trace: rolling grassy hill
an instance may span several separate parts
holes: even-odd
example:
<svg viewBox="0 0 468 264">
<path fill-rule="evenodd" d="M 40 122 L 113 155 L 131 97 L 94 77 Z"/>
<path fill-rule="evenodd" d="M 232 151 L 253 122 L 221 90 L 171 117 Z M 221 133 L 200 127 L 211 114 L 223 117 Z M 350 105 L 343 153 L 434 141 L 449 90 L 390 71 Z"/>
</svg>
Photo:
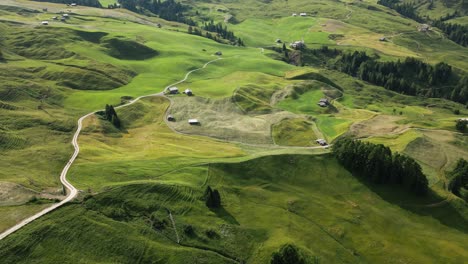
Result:
<svg viewBox="0 0 468 264">
<path fill-rule="evenodd" d="M 215 163 L 208 166 L 187 167 L 183 170 L 170 173 L 172 178 L 185 177 L 184 186 L 161 182 L 128 185 L 114 188 L 100 194 L 85 197 L 82 203 L 74 203 L 39 220 L 34 224 L 0 242 L 0 253 L 5 261 L 19 263 L 38 260 L 45 261 L 112 262 L 130 262 L 138 258 L 141 262 L 181 263 L 188 261 L 202 263 L 237 263 L 242 260 L 252 263 L 268 263 L 271 254 L 283 244 L 293 242 L 305 251 L 307 255 L 325 263 L 339 261 L 350 263 L 403 262 L 416 259 L 426 263 L 456 263 L 466 258 L 466 222 L 448 205 L 438 208 L 438 214 L 452 217 L 450 222 L 440 221 L 427 215 L 435 214 L 432 208 L 412 208 L 410 204 L 430 203 L 432 198 L 418 199 L 398 193 L 390 188 L 365 185 L 345 171 L 329 156 L 293 155 L 278 155 L 236 163 Z M 207 209 L 201 198 L 207 184 L 220 190 L 223 208 L 212 210 Z M 176 234 L 168 213 L 174 218 Z M 423 236 L 425 243 L 419 243 Z"/>
<path fill-rule="evenodd" d="M 357 2 L 282 0 L 265 1 L 239 0 L 211 2 L 183 1 L 194 8 L 188 14 L 197 22 L 209 21 L 222 22 L 246 43 L 246 47 L 224 45 L 203 37 L 187 34 L 187 25 L 133 13 L 124 9 L 101 9 L 79 6 L 69 12 L 65 5 L 33 1 L 5 0 L 0 7 L 0 154 L 0 232 L 63 197 L 59 174 L 72 152 L 70 142 L 78 117 L 111 103 L 115 106 L 139 96 L 161 92 L 166 86 L 183 78 L 186 73 L 216 58 L 215 52 L 222 51 L 222 58 L 191 74 L 185 82 L 178 84 L 179 90 L 192 89 L 195 96 L 171 95 L 145 98 L 127 107 L 116 109 L 123 126 L 120 130 L 95 114 L 85 119 L 79 141 L 81 151 L 67 178 L 82 192 L 76 201 L 34 222 L 0 242 L 0 259 L 6 263 L 56 262 L 99 263 L 269 263 L 271 254 L 287 243 L 297 245 L 311 263 L 462 263 L 468 256 L 466 248 L 468 216 L 466 204 L 448 192 L 445 172 L 451 169 L 459 158 L 468 159 L 466 135 L 456 132 L 453 121 L 468 114 L 464 105 L 442 99 L 407 96 L 362 81 L 313 61 L 301 68 L 284 62 L 275 40 L 280 38 L 288 46 L 289 42 L 303 39 L 309 49 L 325 45 L 347 51 L 365 51 L 379 56 L 379 61 L 394 61 L 411 55 L 432 64 L 443 61 L 462 73 L 468 71 L 468 51 L 444 37 L 438 30 L 427 33 L 417 32 L 417 23 L 371 1 Z M 380 143 L 416 159 L 429 179 L 431 196 L 419 198 L 397 192 L 393 188 L 366 184 L 342 168 L 325 149 L 310 149 L 316 138 L 324 138 L 331 142 L 344 134 L 375 143 Z M 202 198 L 207 185 L 220 191 L 223 208 L 209 210 Z M 64 23 L 52 20 L 59 12 L 68 12 L 71 18 Z M 331 106 L 323 109 L 316 104 L 324 96 L 331 101 Z M 188 118 L 199 118 L 201 126 L 188 126 Z M 292 17 L 293 12 L 307 12 L 309 17 Z M 166 122 L 166 114 L 173 114 L 175 122 Z M 41 20 L 50 20 L 49 26 L 40 26 Z M 441 12 L 438 1 L 433 15 Z M 113 1 L 101 1 L 104 6 Z M 384 35 L 388 41 L 378 41 Z"/>
</svg>

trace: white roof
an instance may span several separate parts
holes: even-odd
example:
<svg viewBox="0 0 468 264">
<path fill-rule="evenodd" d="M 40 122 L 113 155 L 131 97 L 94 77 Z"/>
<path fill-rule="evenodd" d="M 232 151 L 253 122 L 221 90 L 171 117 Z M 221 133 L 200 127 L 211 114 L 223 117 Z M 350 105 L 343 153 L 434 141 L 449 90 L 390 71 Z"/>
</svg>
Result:
<svg viewBox="0 0 468 264">
<path fill-rule="evenodd" d="M 70 15 L 66 14 L 63 14 L 62 16 L 66 16 L 65 17 Z"/>
<path fill-rule="evenodd" d="M 178 90 L 178 88 L 176 87 L 170 87 L 169 90 L 174 91 L 174 90 Z"/>
<path fill-rule="evenodd" d="M 187 88 L 185 91 L 186 93 L 189 92 L 193 92 L 191 90 Z"/>
<path fill-rule="evenodd" d="M 307 15 L 307 13 L 300 13 L 300 15 Z"/>
<path fill-rule="evenodd" d="M 189 118 L 188 123 L 199 123 L 198 119 L 190 119 Z"/>
</svg>

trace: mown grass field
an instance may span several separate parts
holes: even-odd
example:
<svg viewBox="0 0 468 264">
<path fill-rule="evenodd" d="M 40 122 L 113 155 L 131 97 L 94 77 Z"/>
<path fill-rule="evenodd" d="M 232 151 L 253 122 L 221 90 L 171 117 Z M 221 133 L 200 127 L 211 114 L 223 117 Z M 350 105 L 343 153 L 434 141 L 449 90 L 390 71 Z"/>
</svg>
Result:
<svg viewBox="0 0 468 264">
<path fill-rule="evenodd" d="M 0 187 L 0 232 L 38 211 L 61 196 L 60 172 L 72 153 L 71 136 L 81 115 L 143 95 L 160 93 L 167 86 L 182 79 L 187 72 L 217 58 L 214 53 L 222 50 L 222 58 L 191 74 L 185 82 L 177 85 L 180 91 L 191 88 L 195 96 L 178 95 L 150 97 L 116 111 L 123 124 L 121 131 L 96 115 L 86 118 L 79 141 L 81 151 L 67 177 L 82 193 L 76 201 L 36 221 L 0 242 L 1 263 L 62 262 L 87 263 L 130 263 L 139 262 L 176 263 L 269 263 L 271 254 L 287 243 L 295 244 L 316 263 L 462 263 L 468 256 L 465 246 L 468 218 L 465 204 L 446 191 L 448 181 L 445 175 L 461 157 L 468 159 L 466 136 L 454 131 L 454 120 L 468 115 L 465 106 L 447 100 L 415 97 L 395 93 L 319 65 L 297 67 L 279 60 L 282 55 L 266 48 L 279 39 L 286 42 L 303 39 L 310 48 L 326 45 L 350 51 L 364 50 L 386 61 L 414 56 L 430 63 L 444 61 L 461 71 L 467 71 L 468 54 L 465 49 L 442 37 L 438 31 L 425 34 L 416 31 L 417 23 L 373 2 L 290 1 L 229 1 L 198 3 L 190 13 L 199 12 L 198 23 L 204 18 L 222 22 L 227 14 L 233 16 L 225 26 L 243 39 L 247 47 L 224 45 L 202 37 L 187 34 L 187 25 L 136 14 L 124 9 L 112 10 L 76 6 L 66 24 L 51 20 L 58 12 L 67 10 L 66 5 L 17 0 L 5 0 L 4 4 L 20 7 L 0 7 L 0 50 L 4 59 L 0 61 Z M 327 149 L 301 148 L 317 146 L 315 139 L 324 137 L 329 143 L 343 135 L 353 135 L 363 140 L 386 145 L 417 160 L 427 175 L 433 194 L 421 199 L 401 193 L 390 187 L 370 185 L 362 182 L 338 165 Z M 207 185 L 220 190 L 223 208 L 209 211 L 201 198 Z M 328 98 L 332 105 L 323 109 L 316 104 L 322 98 Z M 188 118 L 199 118 L 201 126 L 188 126 Z M 307 12 L 309 17 L 291 17 L 293 13 Z M 167 113 L 175 116 L 176 122 L 165 122 Z M 51 199 L 30 202 L 32 196 Z M 50 20 L 49 27 L 40 26 L 41 20 Z M 382 36 L 389 38 L 387 42 L 377 41 Z M 175 220 L 176 235 L 169 213 Z M 101 1 L 105 6 L 114 1 Z"/>
</svg>

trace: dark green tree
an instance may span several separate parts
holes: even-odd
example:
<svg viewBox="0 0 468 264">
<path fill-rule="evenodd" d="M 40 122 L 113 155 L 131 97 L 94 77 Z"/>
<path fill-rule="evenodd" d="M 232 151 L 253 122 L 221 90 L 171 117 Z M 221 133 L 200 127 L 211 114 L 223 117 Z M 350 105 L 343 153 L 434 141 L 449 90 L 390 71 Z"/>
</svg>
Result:
<svg viewBox="0 0 468 264">
<path fill-rule="evenodd" d="M 272 257 L 270 261 L 270 264 L 305 264 L 306 262 L 304 258 L 299 251 L 299 250 L 296 246 L 289 244 L 287 244 L 282 246 L 280 250 L 277 252 L 273 253 Z"/>
</svg>

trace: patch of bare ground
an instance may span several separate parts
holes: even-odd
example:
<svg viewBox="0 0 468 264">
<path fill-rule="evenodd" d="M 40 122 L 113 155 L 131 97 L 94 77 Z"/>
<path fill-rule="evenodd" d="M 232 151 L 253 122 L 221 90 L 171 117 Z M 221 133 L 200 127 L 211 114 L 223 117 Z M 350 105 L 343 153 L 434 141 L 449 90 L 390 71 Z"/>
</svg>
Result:
<svg viewBox="0 0 468 264">
<path fill-rule="evenodd" d="M 382 115 L 378 115 L 368 120 L 353 124 L 350 128 L 350 134 L 351 134 L 359 138 L 365 137 L 386 135 L 391 134 L 398 134 L 403 132 L 411 126 L 407 125 L 403 125 L 397 124 L 397 120 L 398 121 L 404 118 L 399 116 Z"/>
</svg>

